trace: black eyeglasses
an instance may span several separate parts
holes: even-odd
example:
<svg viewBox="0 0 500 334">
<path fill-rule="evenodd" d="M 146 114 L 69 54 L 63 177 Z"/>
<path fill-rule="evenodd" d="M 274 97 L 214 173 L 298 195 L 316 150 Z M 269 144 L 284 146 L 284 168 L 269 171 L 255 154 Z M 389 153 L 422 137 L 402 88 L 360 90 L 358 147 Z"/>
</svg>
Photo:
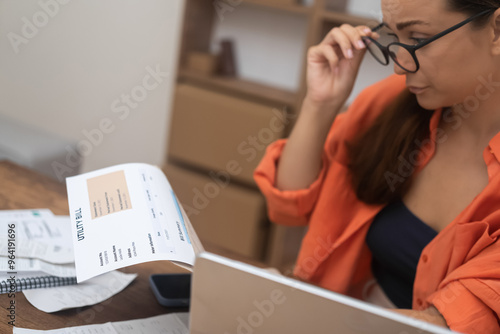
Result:
<svg viewBox="0 0 500 334">
<path fill-rule="evenodd" d="M 410 73 L 414 73 L 418 71 L 420 66 L 416 55 L 416 51 L 421 48 L 440 38 L 457 29 L 478 18 L 494 11 L 494 9 L 489 9 L 472 16 L 465 20 L 415 45 L 409 45 L 392 41 L 385 46 L 381 44 L 382 40 L 376 40 L 370 37 L 361 37 L 368 50 L 377 61 L 384 65 L 389 65 L 389 57 L 401 68 Z M 386 23 L 382 23 L 372 29 L 373 33 L 384 27 L 388 27 Z M 399 59 L 404 61 L 397 60 Z"/>
</svg>

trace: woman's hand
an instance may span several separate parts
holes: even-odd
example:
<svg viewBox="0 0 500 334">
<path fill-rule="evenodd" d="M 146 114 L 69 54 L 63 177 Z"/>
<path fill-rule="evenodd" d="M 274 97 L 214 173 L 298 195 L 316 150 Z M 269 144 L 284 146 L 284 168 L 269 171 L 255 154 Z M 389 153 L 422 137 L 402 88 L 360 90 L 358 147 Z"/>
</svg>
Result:
<svg viewBox="0 0 500 334">
<path fill-rule="evenodd" d="M 375 35 L 368 27 L 360 26 L 355 28 L 349 25 L 342 25 L 341 27 L 332 29 L 320 44 L 309 48 L 307 56 L 307 80 L 308 90 L 297 121 L 280 158 L 276 179 L 276 188 L 283 190 L 307 189 L 317 178 L 322 166 L 322 153 L 328 133 L 336 116 L 341 109 L 351 92 L 361 61 L 366 50 L 360 36 L 370 36 Z"/>
<path fill-rule="evenodd" d="M 306 99 L 310 104 L 335 106 L 329 110 L 340 110 L 344 104 L 352 90 L 360 65 L 366 50 L 361 37 L 375 35 L 368 27 L 364 26 L 354 27 L 344 23 L 342 26 L 333 28 L 325 37 L 320 44 L 309 48 L 307 56 L 307 84 L 308 88 Z"/>
</svg>

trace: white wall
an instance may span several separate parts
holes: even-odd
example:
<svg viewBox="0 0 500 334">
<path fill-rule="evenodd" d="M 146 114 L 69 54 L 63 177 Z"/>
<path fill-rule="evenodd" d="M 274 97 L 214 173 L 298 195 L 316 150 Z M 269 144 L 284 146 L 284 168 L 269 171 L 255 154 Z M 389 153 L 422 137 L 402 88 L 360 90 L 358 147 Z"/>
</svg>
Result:
<svg viewBox="0 0 500 334">
<path fill-rule="evenodd" d="M 65 138 L 78 142 L 81 154 L 84 158 L 83 170 L 87 171 L 119 163 L 133 161 L 162 164 L 165 157 L 170 105 L 176 68 L 184 0 L 0 0 L 0 114 L 7 116 Z M 150 74 L 158 71 L 163 74 Z"/>
<path fill-rule="evenodd" d="M 244 78 L 293 91 L 298 88 L 300 77 L 300 65 L 304 59 L 304 47 L 307 31 L 307 22 L 303 16 L 291 14 L 266 8 L 248 5 L 243 3 L 230 12 L 225 12 L 221 19 L 217 16 L 213 39 L 212 51 L 217 52 L 221 39 L 230 38 L 234 39 L 235 54 L 239 75 Z"/>
<path fill-rule="evenodd" d="M 170 106 L 176 69 L 184 0 L 0 0 L 0 114 L 39 128 L 55 135 L 78 143 L 83 157 L 83 172 L 122 162 L 135 161 L 162 164 L 165 158 Z M 233 37 L 237 40 L 236 49 L 237 61 L 241 77 L 294 91 L 299 87 L 300 70 L 305 60 L 303 51 L 306 31 L 305 17 L 243 4 L 226 14 L 217 24 L 213 39 L 213 49 L 217 50 L 218 42 L 224 37 Z M 350 101 L 366 86 L 392 73 L 391 67 L 384 68 L 367 56 Z M 368 0 L 351 0 L 348 5 L 348 11 L 373 17 L 380 16 L 378 1 Z M 158 67 L 165 75 L 158 86 L 147 76 Z M 127 107 L 125 99 L 133 93 L 137 102 L 131 101 L 132 107 Z M 147 96 L 142 96 L 145 77 L 150 91 L 146 90 Z"/>
<path fill-rule="evenodd" d="M 292 91 L 299 90 L 301 69 L 305 61 L 303 49 L 306 38 L 307 21 L 305 17 L 290 13 L 248 5 L 243 3 L 232 10 L 225 12 L 222 19 L 218 18 L 213 38 L 212 51 L 217 53 L 220 41 L 224 38 L 234 38 L 236 58 L 239 74 L 243 78 L 275 86 Z M 384 67 L 367 55 L 363 62 L 359 76 L 348 103 L 352 101 L 364 87 L 386 77 L 392 73 L 392 66 Z M 347 5 L 346 10 L 354 14 L 365 16 L 376 20 L 380 19 L 380 1 L 372 0 L 351 0 Z"/>
</svg>

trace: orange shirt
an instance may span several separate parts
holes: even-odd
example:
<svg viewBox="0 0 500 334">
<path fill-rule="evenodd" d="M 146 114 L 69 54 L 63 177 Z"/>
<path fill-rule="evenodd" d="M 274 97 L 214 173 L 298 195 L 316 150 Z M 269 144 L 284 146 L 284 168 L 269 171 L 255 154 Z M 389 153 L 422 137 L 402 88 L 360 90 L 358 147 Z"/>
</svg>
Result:
<svg viewBox="0 0 500 334">
<path fill-rule="evenodd" d="M 336 117 L 325 143 L 322 159 L 322 168 L 316 181 L 306 189 L 291 191 L 281 191 L 275 187 L 276 166 L 287 140 L 279 140 L 268 147 L 265 155 L 254 174 L 254 178 L 267 200 L 269 217 L 273 222 L 289 225 L 308 225 L 308 231 L 303 240 L 294 273 L 299 277 L 333 291 L 361 298 L 367 282 L 373 278 L 371 271 L 371 253 L 365 242 L 366 234 L 375 215 L 382 209 L 384 205 L 368 205 L 357 198 L 349 180 L 348 157 L 344 142 L 352 139 L 361 131 L 366 130 L 383 110 L 405 88 L 404 77 L 393 75 L 365 89 L 351 105 L 348 111 Z M 488 171 L 489 183 L 477 197 L 442 231 L 423 249 L 417 268 L 413 297 L 413 309 L 422 310 L 434 305 L 444 317 L 452 330 L 468 333 L 500 333 L 499 317 L 500 313 L 500 244 L 497 240 L 500 232 L 500 132 L 490 142 L 483 155 Z M 422 163 L 416 168 L 416 173 L 427 164 L 435 152 L 436 143 L 443 134 L 439 127 L 442 110 L 435 110 L 430 123 L 430 140 L 423 142 L 419 154 Z M 402 164 L 403 169 L 412 165 Z M 408 170 L 401 170 L 402 176 Z"/>
</svg>

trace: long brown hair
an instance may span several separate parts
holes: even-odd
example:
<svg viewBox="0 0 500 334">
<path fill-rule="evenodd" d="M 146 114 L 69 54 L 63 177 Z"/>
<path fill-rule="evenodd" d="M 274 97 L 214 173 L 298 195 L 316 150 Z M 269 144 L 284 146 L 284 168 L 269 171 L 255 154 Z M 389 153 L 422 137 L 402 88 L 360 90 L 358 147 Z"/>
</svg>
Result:
<svg viewBox="0 0 500 334">
<path fill-rule="evenodd" d="M 419 143 L 430 137 L 429 128 L 430 120 L 433 112 L 422 108 L 418 103 L 415 95 L 405 89 L 382 113 L 367 131 L 361 134 L 347 145 L 350 162 L 348 166 L 351 173 L 351 182 L 358 198 L 368 204 L 386 204 L 402 198 L 410 188 L 413 180 L 413 174 L 414 168 L 408 172 L 408 168 L 417 166 L 407 166 L 411 160 L 410 154 L 420 149 Z M 451 10 L 473 15 L 488 9 L 496 9 L 500 7 L 500 1 L 489 0 L 475 1 L 450 0 L 446 2 Z M 484 25 L 491 16 L 487 15 L 471 23 L 477 28 Z M 407 171 L 401 173 L 402 169 Z"/>
</svg>

